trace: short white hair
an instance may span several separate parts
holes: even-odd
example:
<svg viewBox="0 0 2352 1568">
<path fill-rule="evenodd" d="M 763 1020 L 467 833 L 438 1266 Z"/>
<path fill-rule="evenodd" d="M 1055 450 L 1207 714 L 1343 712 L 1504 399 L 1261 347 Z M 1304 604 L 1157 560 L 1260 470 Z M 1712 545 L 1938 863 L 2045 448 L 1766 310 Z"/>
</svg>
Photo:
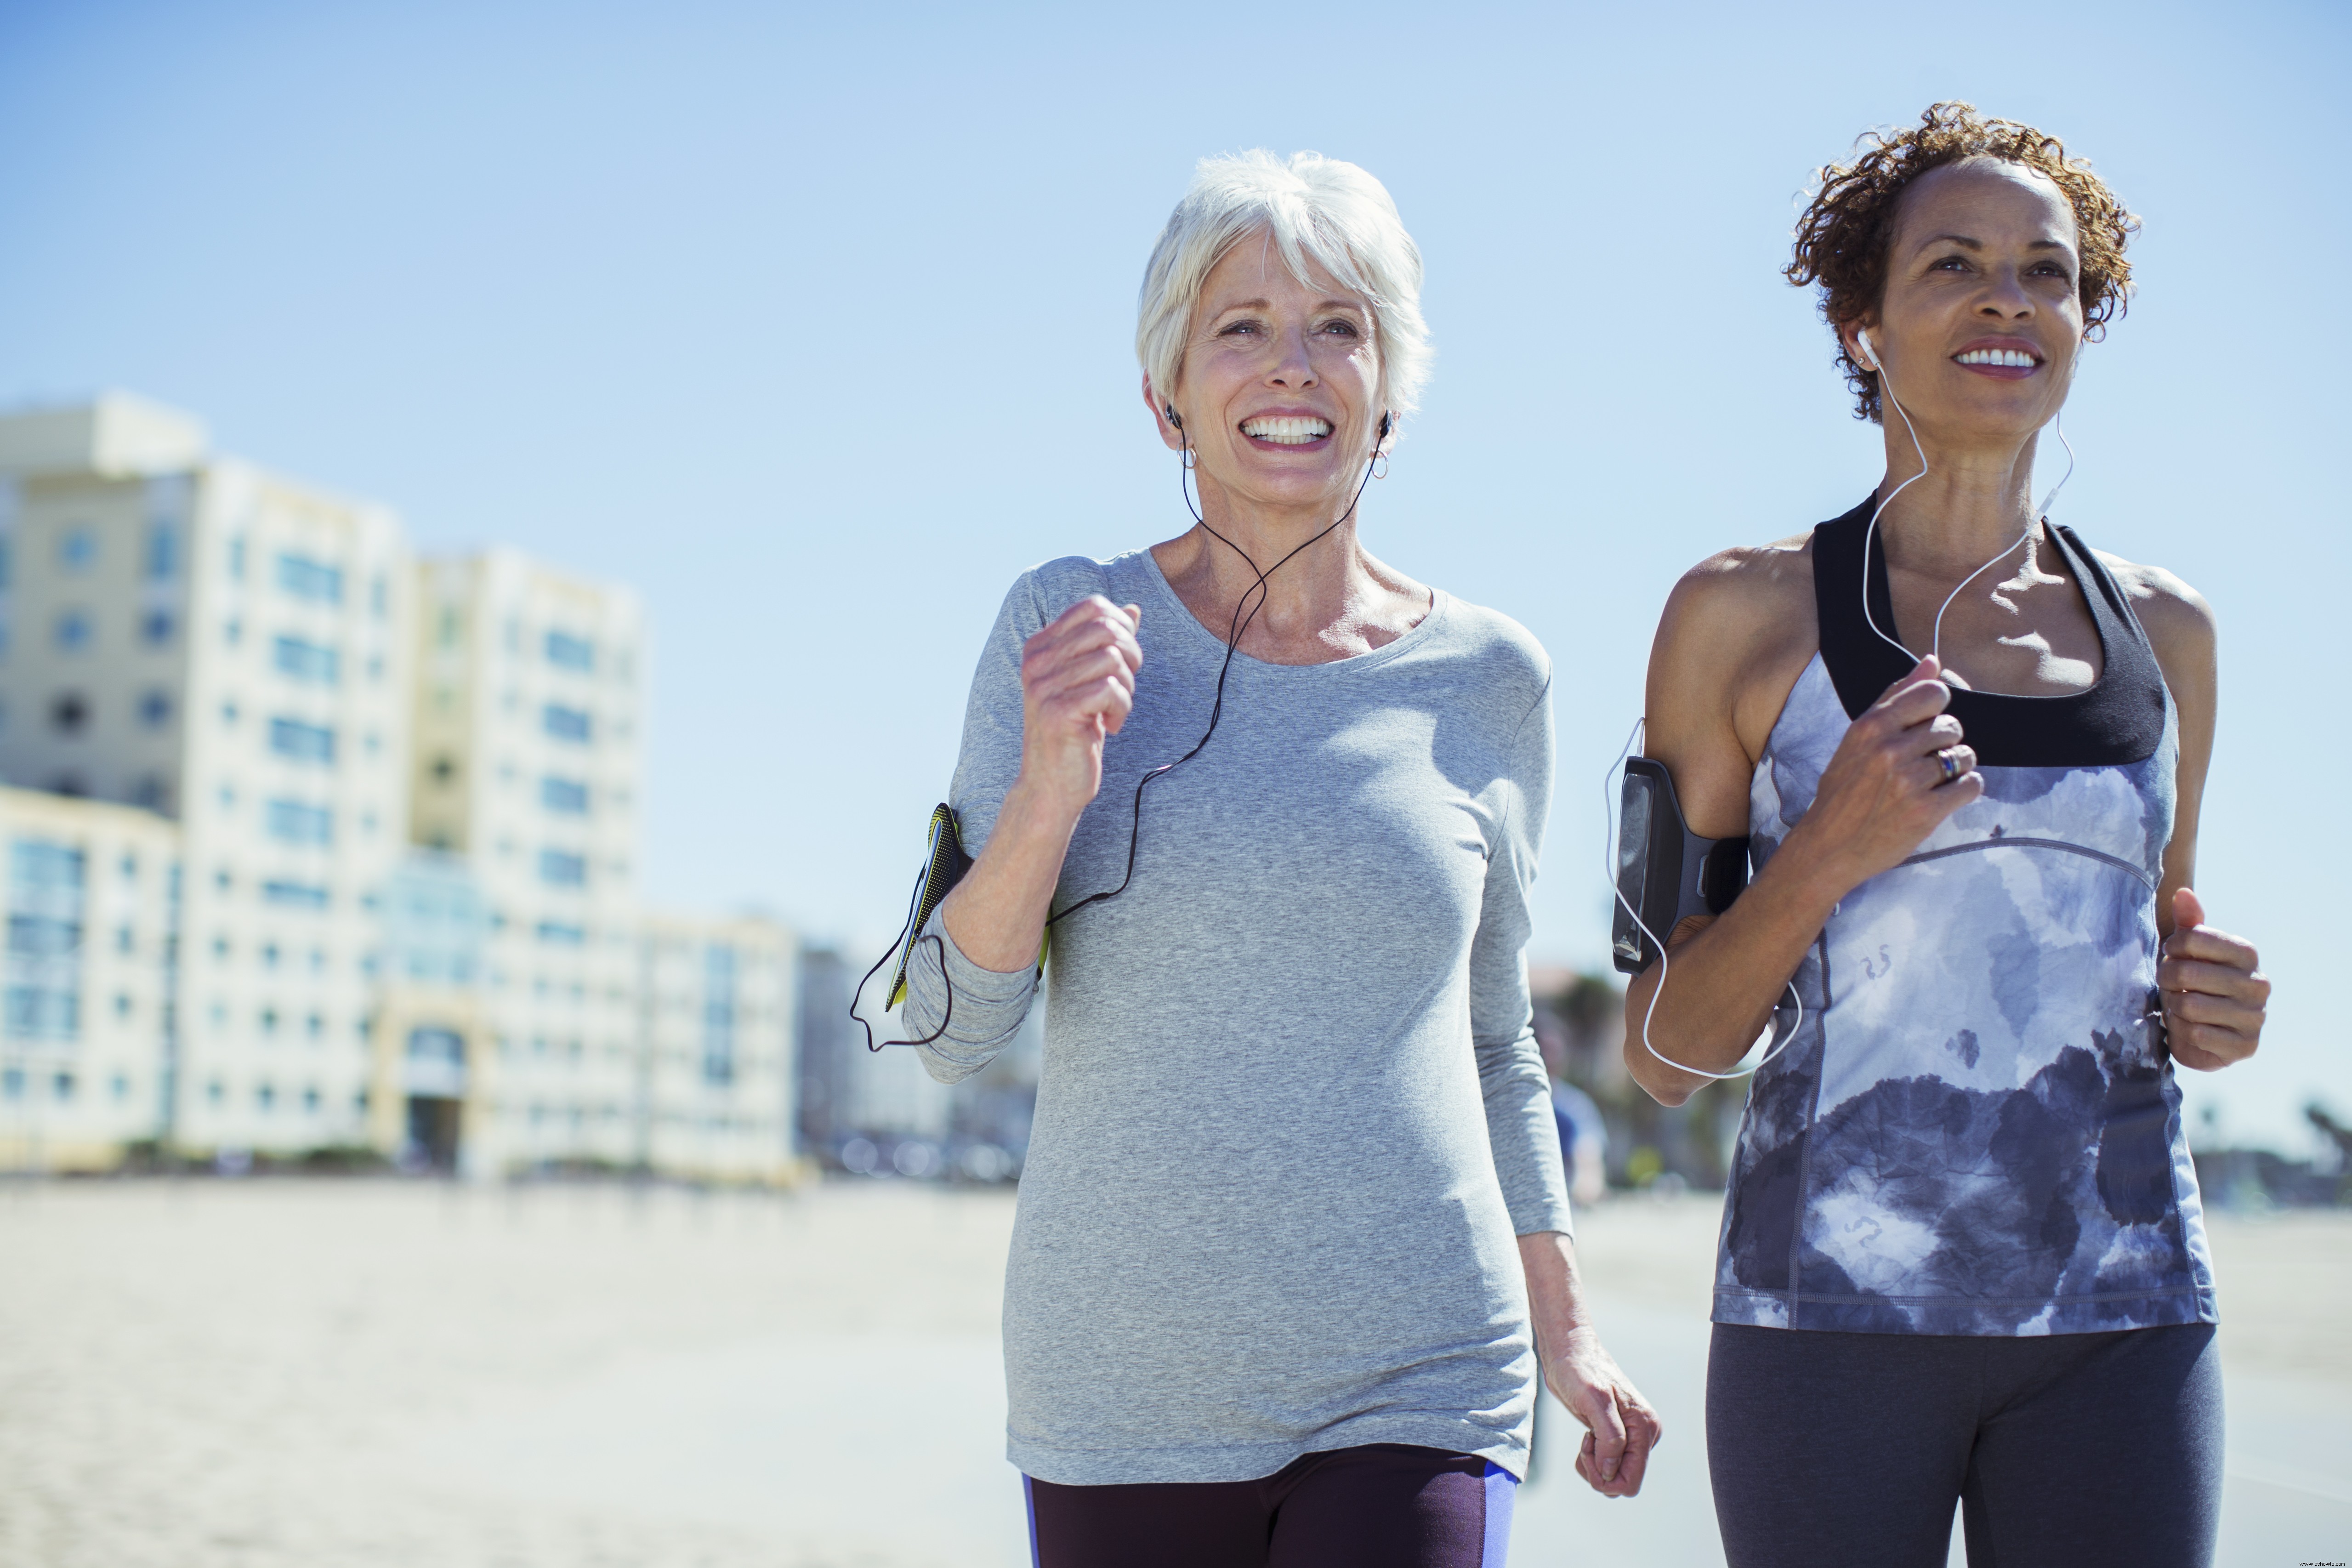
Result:
<svg viewBox="0 0 2352 1568">
<path fill-rule="evenodd" d="M 1202 160 L 1154 248 L 1140 289 L 1136 345 L 1139 359 L 1161 401 L 1173 401 L 1193 314 L 1207 276 L 1234 246 L 1253 233 L 1267 231 L 1292 276 L 1306 283 L 1310 260 L 1370 304 L 1381 371 L 1383 408 L 1401 417 L 1414 410 L 1433 354 L 1419 304 L 1423 260 L 1384 185 L 1358 165 L 1303 151 L 1286 160 L 1261 149 Z"/>
</svg>

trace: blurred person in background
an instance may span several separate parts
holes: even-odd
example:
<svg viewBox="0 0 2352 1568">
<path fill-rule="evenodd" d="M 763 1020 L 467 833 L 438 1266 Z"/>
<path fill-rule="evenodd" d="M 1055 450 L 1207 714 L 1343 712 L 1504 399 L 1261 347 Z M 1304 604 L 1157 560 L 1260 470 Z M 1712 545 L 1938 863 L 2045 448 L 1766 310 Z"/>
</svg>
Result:
<svg viewBox="0 0 2352 1568">
<path fill-rule="evenodd" d="M 1030 1008 L 1050 924 L 1050 999 L 1042 1075 L 1005 1289 L 1009 1456 L 1025 1477 L 1035 1555 L 1045 1568 L 1206 1563 L 1460 1568 L 1501 1563 L 1538 1372 L 1589 1429 L 1578 1468 L 1606 1495 L 1637 1491 L 1658 1422 L 1600 1343 L 1579 1291 L 1559 1149 L 1531 1020 L 1522 948 L 1551 767 L 1549 658 L 1524 628 L 1376 561 L 1360 543 L 1356 504 L 1412 409 L 1429 359 L 1418 254 L 1383 186 L 1351 163 L 1255 153 L 1203 162 L 1149 261 L 1137 331 L 1145 405 L 1199 489 L 1196 528 L 1108 561 L 1064 557 L 1022 574 L 1006 597 L 974 677 L 951 803 L 976 862 L 914 940 L 908 1024 L 933 1076 L 953 1082 L 986 1063 Z"/>
<path fill-rule="evenodd" d="M 1601 1109 L 1589 1094 L 1569 1080 L 1567 1044 L 1558 1018 L 1538 1011 L 1535 1023 L 1536 1036 L 1550 1084 L 1551 1105 L 1572 1203 L 1590 1206 L 1606 1197 L 1607 1131 Z"/>
<path fill-rule="evenodd" d="M 2269 989 L 2251 944 L 2210 928 L 2190 883 L 2217 700 L 2214 616 L 2171 573 L 2094 552 L 2032 503 L 2038 434 L 2060 414 L 2084 344 L 2125 306 L 2132 217 L 2088 166 L 2040 131 L 1940 103 L 1915 128 L 1864 139 L 1852 163 L 1829 168 L 1799 227 L 1791 282 L 1816 285 L 1862 416 L 1883 424 L 1885 477 L 1859 507 L 1808 533 L 1712 557 L 1675 587 L 1656 636 L 1647 694 L 1649 751 L 1668 765 L 1694 833 L 1752 837 L 1755 879 L 1721 916 L 1686 919 L 1627 995 L 1627 1065 L 1659 1101 L 1678 1104 L 1775 1031 L 1748 1101 L 1722 1230 L 1707 1393 L 1707 1443 L 1719 1521 L 1731 1568 L 1933 1568 L 1945 1563 L 1957 1499 L 1972 1565 L 2206 1564 L 2214 1549 L 2223 1450 L 2214 1287 L 2174 1066 L 2214 1071 L 2255 1051 Z"/>
</svg>

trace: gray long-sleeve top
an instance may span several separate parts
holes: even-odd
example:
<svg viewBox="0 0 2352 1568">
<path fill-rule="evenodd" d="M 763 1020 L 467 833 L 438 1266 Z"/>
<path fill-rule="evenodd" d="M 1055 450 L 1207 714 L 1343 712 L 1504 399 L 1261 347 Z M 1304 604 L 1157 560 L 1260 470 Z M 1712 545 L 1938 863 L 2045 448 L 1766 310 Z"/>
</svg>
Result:
<svg viewBox="0 0 2352 1568">
<path fill-rule="evenodd" d="M 1010 1258 L 1003 1317 L 1011 1460 L 1031 1477 L 1065 1484 L 1236 1480 L 1268 1475 L 1302 1454 L 1384 1441 L 1473 1453 L 1523 1471 L 1536 1373 L 1517 1235 L 1570 1227 L 1546 1074 L 1534 1042 L 1522 947 L 1553 758 L 1547 655 L 1514 621 L 1441 594 L 1420 625 L 1379 650 L 1334 663 L 1290 668 L 1234 657 L 1216 733 L 1201 754 L 1146 789 L 1132 884 L 1053 928 L 1042 1079 Z M 951 795 L 968 851 L 980 853 L 1021 763 L 1023 642 L 1087 594 L 1141 605 L 1144 658 L 1130 719 L 1106 744 L 1103 786 L 1076 828 L 1053 906 L 1058 911 L 1121 880 L 1138 778 L 1190 750 L 1207 725 L 1223 644 L 1184 608 L 1147 551 L 1108 560 L 1059 559 L 1023 574 L 1006 599 L 975 674 Z M 978 1069 L 1013 1036 L 1032 1003 L 1034 970 L 993 973 L 969 962 L 933 917 L 917 948 L 903 1024 L 919 1038 L 946 1017 L 941 966 L 953 987 L 950 1027 L 920 1053 L 933 1076 L 951 1082 Z"/>
</svg>

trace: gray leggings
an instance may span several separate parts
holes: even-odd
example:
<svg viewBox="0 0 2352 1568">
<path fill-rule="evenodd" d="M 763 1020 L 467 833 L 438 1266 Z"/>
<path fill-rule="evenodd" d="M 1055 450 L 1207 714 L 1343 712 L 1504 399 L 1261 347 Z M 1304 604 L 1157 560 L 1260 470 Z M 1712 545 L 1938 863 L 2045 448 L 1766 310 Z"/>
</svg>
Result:
<svg viewBox="0 0 2352 1568">
<path fill-rule="evenodd" d="M 2135 1568 L 2208 1568 L 2214 1552 L 2223 1468 L 2222 1382 L 2210 1323 L 2110 1332 L 2025 1338 L 1895 1335 L 1715 1326 L 1706 1392 L 1706 1441 L 1718 1521 L 1731 1568 L 1944 1568 L 1956 1498 L 1961 1507 L 1970 1568 L 2080 1568 L 2088 1563 L 2130 1563 Z"/>
</svg>

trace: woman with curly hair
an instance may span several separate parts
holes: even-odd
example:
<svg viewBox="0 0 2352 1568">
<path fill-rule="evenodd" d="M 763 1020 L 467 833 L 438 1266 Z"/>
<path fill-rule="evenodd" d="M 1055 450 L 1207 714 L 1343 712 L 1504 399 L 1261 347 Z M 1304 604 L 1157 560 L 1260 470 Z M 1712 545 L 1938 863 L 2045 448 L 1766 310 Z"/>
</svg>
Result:
<svg viewBox="0 0 2352 1568">
<path fill-rule="evenodd" d="M 1674 1105 L 1732 1069 L 1769 1026 L 1776 1044 L 1754 1073 L 1722 1227 L 1707 1394 L 1708 1447 L 1719 1522 L 1733 1567 L 1942 1564 L 1958 1500 L 1972 1564 L 2207 1563 L 2214 1543 L 2222 1457 L 2214 1286 L 2173 1068 L 2220 1069 L 2254 1052 L 2268 990 L 2251 944 L 2210 927 L 2190 882 L 2216 710 L 2215 621 L 2204 600 L 2171 573 L 2095 552 L 2032 504 L 2038 437 L 2059 415 L 2082 351 L 2125 306 L 2133 218 L 2088 166 L 2036 129 L 1939 103 L 1915 128 L 1863 139 L 1852 162 L 1827 169 L 1799 228 L 1790 281 L 1817 287 L 1861 416 L 1885 426 L 1885 476 L 1853 511 L 1800 535 L 1714 556 L 1678 583 L 1658 628 L 1646 691 L 1649 752 L 1669 767 L 1692 832 L 1749 838 L 1754 880 L 1720 917 L 1685 919 L 1628 993 L 1628 1065 L 1653 1097 Z"/>
</svg>

